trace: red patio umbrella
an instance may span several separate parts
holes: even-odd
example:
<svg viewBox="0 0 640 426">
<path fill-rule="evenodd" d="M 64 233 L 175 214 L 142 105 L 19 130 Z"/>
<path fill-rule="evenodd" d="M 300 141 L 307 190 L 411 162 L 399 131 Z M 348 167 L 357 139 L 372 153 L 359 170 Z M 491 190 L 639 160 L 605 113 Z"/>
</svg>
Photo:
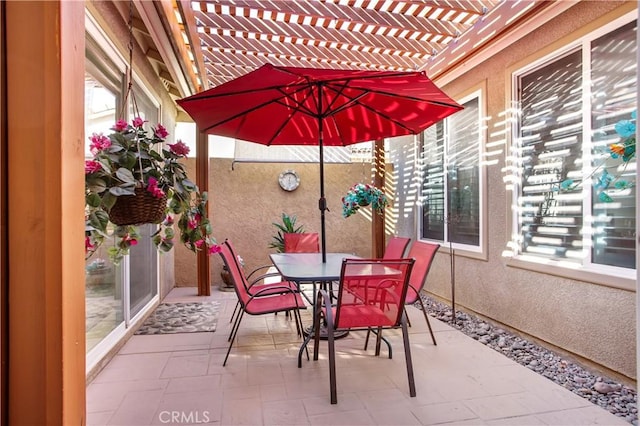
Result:
<svg viewBox="0 0 640 426">
<path fill-rule="evenodd" d="M 441 91 L 423 72 L 377 71 L 282 67 L 265 64 L 256 70 L 216 87 L 176 101 L 192 117 L 201 132 L 268 145 L 319 145 L 320 179 L 321 247 L 324 262 L 326 258 L 325 237 L 325 210 L 323 146 L 342 146 L 389 137 L 418 133 L 463 108 Z"/>
</svg>

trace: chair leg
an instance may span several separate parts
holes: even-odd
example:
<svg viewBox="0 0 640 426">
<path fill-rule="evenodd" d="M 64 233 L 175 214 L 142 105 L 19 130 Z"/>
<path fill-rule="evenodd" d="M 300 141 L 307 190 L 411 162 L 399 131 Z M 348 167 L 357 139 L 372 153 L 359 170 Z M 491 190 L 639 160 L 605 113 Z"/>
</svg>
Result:
<svg viewBox="0 0 640 426">
<path fill-rule="evenodd" d="M 364 351 L 366 351 L 368 347 L 368 343 L 371 332 L 371 328 L 368 328 L 365 340 Z"/>
<path fill-rule="evenodd" d="M 229 322 L 232 323 L 234 320 L 234 318 L 238 309 L 240 305 L 240 301 L 239 300 L 236 304 L 233 312 Z"/>
<path fill-rule="evenodd" d="M 411 350 L 409 340 L 408 330 L 406 318 L 406 314 L 403 314 L 402 323 L 403 340 L 404 344 L 405 358 L 408 378 L 410 395 L 412 397 L 416 396 L 415 382 L 411 354 Z"/>
<path fill-rule="evenodd" d="M 237 320 L 237 327 L 233 330 L 230 342 L 225 358 L 223 362 L 223 366 L 226 366 L 226 363 L 232 347 L 234 340 L 235 340 L 240 323 L 244 314 L 244 310 L 240 310 Z"/>
<path fill-rule="evenodd" d="M 330 377 L 331 404 L 337 404 L 337 396 L 336 373 L 335 346 L 334 337 L 334 333 L 333 324 L 327 324 L 327 336 L 329 357 Z"/>
<path fill-rule="evenodd" d="M 232 328 L 230 332 L 228 337 L 228 341 L 231 341 L 231 339 L 233 335 L 235 329 L 237 328 L 239 320 L 240 317 L 242 312 L 244 312 L 245 311 L 241 308 L 236 316 L 234 323 L 233 322 Z"/>
<path fill-rule="evenodd" d="M 426 308 L 423 303 L 423 302 L 420 296 L 418 299 L 420 303 L 422 310 L 424 316 L 431 336 L 434 345 L 437 345 L 434 333 L 433 332 L 432 327 L 430 323 Z"/>
<path fill-rule="evenodd" d="M 376 333 L 376 339 L 375 356 L 379 356 L 380 354 L 381 339 L 382 329 L 381 327 L 378 327 L 378 329 Z"/>
</svg>

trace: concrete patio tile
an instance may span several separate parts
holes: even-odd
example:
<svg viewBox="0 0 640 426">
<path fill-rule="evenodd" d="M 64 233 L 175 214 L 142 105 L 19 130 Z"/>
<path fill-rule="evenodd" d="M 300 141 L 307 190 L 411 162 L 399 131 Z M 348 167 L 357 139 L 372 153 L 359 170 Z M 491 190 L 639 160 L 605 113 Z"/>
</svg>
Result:
<svg viewBox="0 0 640 426">
<path fill-rule="evenodd" d="M 304 425 L 308 424 L 307 414 L 302 400 L 288 400 L 284 401 L 275 401 L 263 402 L 263 414 L 264 424 L 269 425 Z"/>
<path fill-rule="evenodd" d="M 201 376 L 207 374 L 209 363 L 209 354 L 202 355 L 200 354 L 193 355 L 181 354 L 176 354 L 174 353 L 167 361 L 161 375 L 162 378 L 169 378 L 193 376 Z"/>
<path fill-rule="evenodd" d="M 119 381 L 100 383 L 94 383 L 86 389 L 86 395 L 87 402 L 86 407 L 88 413 L 93 413 L 105 411 L 115 411 L 130 392 L 151 391 L 162 391 L 166 389 L 169 381 L 165 379 L 151 379 L 149 380 L 137 380 Z"/>
<path fill-rule="evenodd" d="M 358 393 L 360 399 L 368 411 L 374 411 L 382 408 L 389 409 L 401 409 L 406 411 L 410 411 L 411 405 L 408 399 L 413 399 L 407 394 L 405 394 L 395 388 L 390 389 L 380 390 L 375 390 Z"/>
<path fill-rule="evenodd" d="M 119 355 L 114 357 L 95 379 L 93 383 L 102 383 L 114 381 L 124 381 L 150 379 L 159 379 L 166 364 L 170 357 L 170 353 L 165 352 L 159 353 Z"/>
<path fill-rule="evenodd" d="M 367 411 L 363 410 L 357 410 L 353 411 L 346 411 L 324 414 L 313 416 L 309 416 L 309 424 L 314 425 L 336 425 L 334 426 L 342 425 L 346 426 L 367 425 L 374 425 L 376 424 Z"/>
<path fill-rule="evenodd" d="M 115 411 L 113 415 L 108 421 L 108 425 L 121 425 L 125 426 L 140 425 L 148 425 L 155 421 L 156 412 L 164 392 L 159 390 L 156 391 L 129 392 L 126 397 Z"/>
<path fill-rule="evenodd" d="M 152 425 L 183 424 L 218 423 L 221 421 L 222 403 L 222 390 L 215 390 L 212 391 L 186 392 L 178 394 L 165 394 L 162 398 L 151 423 Z"/>
<path fill-rule="evenodd" d="M 440 404 L 434 404 L 418 407 L 411 408 L 411 412 L 417 417 L 421 424 L 432 425 L 442 423 L 453 422 L 458 425 L 460 421 L 469 420 L 477 420 L 482 421 L 476 414 L 460 401 L 454 401 Z"/>
<path fill-rule="evenodd" d="M 480 398 L 468 399 L 462 402 L 479 417 L 484 420 L 488 420 L 532 414 L 532 410 L 519 402 L 515 395 L 502 395 L 498 396 L 489 396 Z"/>
<path fill-rule="evenodd" d="M 225 398 L 223 403 L 222 410 L 221 424 L 226 425 L 244 425 L 253 426 L 266 424 L 263 421 L 262 405 L 259 398 L 235 399 L 229 400 Z"/>
<path fill-rule="evenodd" d="M 547 425 L 544 422 L 534 415 L 527 415 L 523 416 L 509 417 L 505 418 L 492 420 L 488 420 L 486 423 L 487 425 L 496 426 L 530 426 Z"/>
<path fill-rule="evenodd" d="M 354 411 L 365 409 L 364 405 L 358 396 L 354 393 L 338 393 L 338 404 L 330 404 L 330 394 L 327 389 L 327 395 L 315 397 L 304 398 L 303 401 L 307 414 L 309 417 L 327 414 L 344 411 Z"/>
<path fill-rule="evenodd" d="M 376 410 L 371 410 L 370 414 L 376 425 L 395 425 L 399 426 L 404 425 L 420 425 L 420 423 L 413 413 L 400 407 L 395 407 L 391 408 L 388 408 Z"/>
<path fill-rule="evenodd" d="M 166 351 L 194 350 L 203 349 L 208 349 L 215 333 L 213 332 L 204 332 L 200 333 L 182 333 L 158 335 L 135 335 L 130 338 L 119 352 L 121 354 L 150 353 Z"/>
<path fill-rule="evenodd" d="M 204 391 L 202 392 L 213 391 L 222 391 L 221 379 L 221 375 L 215 374 L 213 375 L 202 375 L 194 377 L 176 377 L 169 380 L 165 390 L 165 394 Z"/>
<path fill-rule="evenodd" d="M 279 401 L 286 400 L 288 399 L 284 383 L 280 383 L 276 384 L 259 385 L 260 398 L 262 402 Z"/>
<path fill-rule="evenodd" d="M 626 421 L 615 416 L 603 409 L 594 405 L 590 406 L 565 410 L 561 410 L 545 413 L 536 414 L 536 417 L 540 419 L 547 424 L 552 425 L 561 425 L 565 426 L 576 425 L 605 425 L 609 426 L 620 425 L 630 425 Z"/>
<path fill-rule="evenodd" d="M 87 424 L 95 426 L 103 426 L 107 425 L 109 420 L 113 415 L 114 411 L 106 411 L 102 412 L 87 412 Z"/>
</svg>

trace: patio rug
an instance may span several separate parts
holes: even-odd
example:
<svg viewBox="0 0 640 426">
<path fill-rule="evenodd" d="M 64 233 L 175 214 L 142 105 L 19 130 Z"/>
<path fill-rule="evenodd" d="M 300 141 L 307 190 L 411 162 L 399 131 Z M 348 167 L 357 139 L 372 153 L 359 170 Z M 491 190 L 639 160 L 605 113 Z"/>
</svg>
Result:
<svg viewBox="0 0 640 426">
<path fill-rule="evenodd" d="M 216 330 L 219 306 L 218 302 L 192 303 L 161 303 L 152 314 L 147 318 L 143 324 L 134 334 L 139 335 L 170 334 L 181 333 L 204 332 L 212 332 Z"/>
</svg>

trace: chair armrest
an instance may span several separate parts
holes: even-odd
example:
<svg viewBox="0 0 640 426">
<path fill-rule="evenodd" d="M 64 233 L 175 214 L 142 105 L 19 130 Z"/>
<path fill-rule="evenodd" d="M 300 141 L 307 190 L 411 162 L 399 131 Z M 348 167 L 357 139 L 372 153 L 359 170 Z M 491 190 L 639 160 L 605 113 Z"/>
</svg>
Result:
<svg viewBox="0 0 640 426">
<path fill-rule="evenodd" d="M 252 279 L 250 278 L 258 271 L 269 268 L 273 266 L 273 264 L 268 264 L 270 265 L 264 265 L 257 268 L 250 272 L 246 277 L 248 281 Z"/>
</svg>

